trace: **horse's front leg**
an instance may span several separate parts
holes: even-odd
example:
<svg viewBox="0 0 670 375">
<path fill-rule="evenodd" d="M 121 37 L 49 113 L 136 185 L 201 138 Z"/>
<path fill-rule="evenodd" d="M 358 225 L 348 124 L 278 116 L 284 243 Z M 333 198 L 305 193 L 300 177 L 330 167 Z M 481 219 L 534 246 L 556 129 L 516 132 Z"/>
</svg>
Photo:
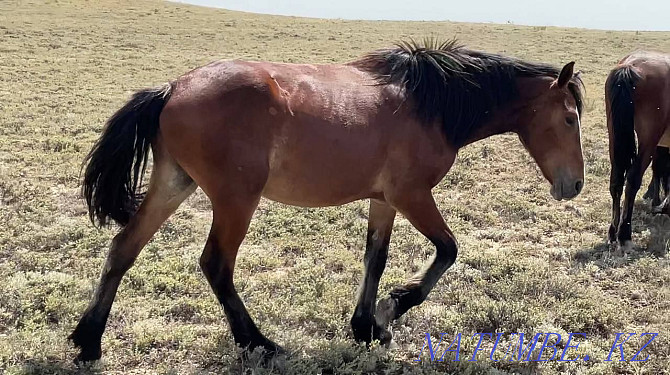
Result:
<svg viewBox="0 0 670 375">
<path fill-rule="evenodd" d="M 397 319 L 412 307 L 421 304 L 446 270 L 454 263 L 457 256 L 457 243 L 454 236 L 443 219 L 437 207 L 429 188 L 397 195 L 390 203 L 409 220 L 411 224 L 432 242 L 436 248 L 435 254 L 424 269 L 409 279 L 407 283 L 392 290 L 387 298 L 381 300 L 377 306 L 376 315 L 377 323 L 381 326 L 385 327 L 393 320 Z"/>
<path fill-rule="evenodd" d="M 654 172 L 652 178 L 646 191 L 643 196 L 643 199 L 651 199 L 651 208 L 658 206 L 660 203 L 660 194 L 661 178 L 657 174 L 654 167 L 654 165 L 652 162 L 652 169 Z"/>
<path fill-rule="evenodd" d="M 364 277 L 360 289 L 357 304 L 351 322 L 352 330 L 356 341 L 363 341 L 369 344 L 374 339 L 378 339 L 383 345 L 391 341 L 391 335 L 385 326 L 380 326 L 375 322 L 374 312 L 379 282 L 386 265 L 389 243 L 396 211 L 385 202 L 371 199 L 369 213 L 366 249 L 364 258 L 365 268 Z"/>
<path fill-rule="evenodd" d="M 666 173 L 665 168 L 667 161 L 667 149 L 663 147 L 658 146 L 651 162 L 652 172 L 652 178 L 647 191 L 642 197 L 646 199 L 651 199 L 651 205 L 652 209 L 660 205 L 661 201 L 660 196 L 660 189 L 662 185 L 664 185 L 666 179 L 664 178 Z"/>
</svg>

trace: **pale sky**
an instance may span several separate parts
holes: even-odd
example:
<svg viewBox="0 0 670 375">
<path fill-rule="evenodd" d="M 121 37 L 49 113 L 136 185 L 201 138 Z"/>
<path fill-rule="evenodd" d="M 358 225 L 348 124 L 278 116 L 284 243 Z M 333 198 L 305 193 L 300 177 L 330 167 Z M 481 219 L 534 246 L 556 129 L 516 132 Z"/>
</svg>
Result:
<svg viewBox="0 0 670 375">
<path fill-rule="evenodd" d="M 474 0 L 277 0 L 178 0 L 186 3 L 259 13 L 310 17 L 376 20 L 422 20 L 505 23 L 509 21 L 521 25 L 542 25 L 617 30 L 670 30 L 670 0 Z"/>
</svg>

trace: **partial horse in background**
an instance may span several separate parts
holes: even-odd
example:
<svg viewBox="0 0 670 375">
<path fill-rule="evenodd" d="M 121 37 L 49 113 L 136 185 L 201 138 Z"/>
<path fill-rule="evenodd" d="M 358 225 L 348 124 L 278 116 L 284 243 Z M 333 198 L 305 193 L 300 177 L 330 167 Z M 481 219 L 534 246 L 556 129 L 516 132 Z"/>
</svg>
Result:
<svg viewBox="0 0 670 375">
<path fill-rule="evenodd" d="M 659 53 L 642 51 L 626 56 L 610 73 L 606 82 L 606 104 L 609 139 L 609 151 L 611 164 L 610 191 L 612 198 L 612 219 L 609 231 L 609 239 L 611 243 L 617 243 L 621 249 L 631 249 L 632 217 L 634 202 L 645 172 L 657 150 L 657 146 L 670 147 L 670 55 Z M 666 197 L 654 211 L 669 214 L 670 210 L 670 195 Z M 620 204 L 625 182 L 625 196 L 622 212 Z M 657 187 L 652 186 L 652 199 L 658 195 Z M 659 160 L 659 168 L 664 163 Z"/>
</svg>

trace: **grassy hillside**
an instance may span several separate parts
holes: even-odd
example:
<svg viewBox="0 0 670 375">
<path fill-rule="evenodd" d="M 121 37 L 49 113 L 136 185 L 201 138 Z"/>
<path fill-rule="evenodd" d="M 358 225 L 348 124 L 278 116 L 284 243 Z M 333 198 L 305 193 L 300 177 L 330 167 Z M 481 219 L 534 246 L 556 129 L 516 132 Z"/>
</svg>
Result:
<svg viewBox="0 0 670 375">
<path fill-rule="evenodd" d="M 549 196 L 549 186 L 514 135 L 498 136 L 464 148 L 454 168 L 434 191 L 440 209 L 462 245 L 456 265 L 448 271 L 423 305 L 412 310 L 393 327 L 398 348 L 389 352 L 376 347 L 369 351 L 353 343 L 349 323 L 362 270 L 368 202 L 357 202 L 337 208 L 303 210 L 263 200 L 241 250 L 236 273 L 237 288 L 262 331 L 292 352 L 292 356 L 270 368 L 246 373 L 437 373 L 471 371 L 497 373 L 665 373 L 670 367 L 670 269 L 667 253 L 669 218 L 650 216 L 648 205 L 640 201 L 634 219 L 635 250 L 623 258 L 613 256 L 604 242 L 610 217 L 607 147 L 603 87 L 608 70 L 625 54 L 640 47 L 670 51 L 670 33 L 642 33 L 436 22 L 361 22 L 264 16 L 152 1 L 0 1 L 0 374 L 71 373 L 79 370 L 70 362 L 77 352 L 65 341 L 90 299 L 115 229 L 95 230 L 87 220 L 83 203 L 78 196 L 80 164 L 108 117 L 127 100 L 133 90 L 162 83 L 210 61 L 223 57 L 290 62 L 344 62 L 405 37 L 457 37 L 471 47 L 559 65 L 575 59 L 587 86 L 583 136 L 587 175 L 584 191 L 576 200 L 557 203 Z M 239 363 L 223 313 L 199 269 L 198 260 L 212 218 L 207 198 L 198 190 L 156 234 L 123 281 L 103 339 L 103 361 L 84 371 L 111 373 L 239 373 L 256 362 Z M 468 362 L 474 346 L 471 334 L 483 332 L 584 332 L 588 336 L 573 353 L 589 354 L 588 362 L 492 362 L 484 350 L 475 362 Z M 379 290 L 382 296 L 420 267 L 434 249 L 403 217 L 396 219 L 388 265 Z M 651 355 L 647 362 L 604 362 L 617 332 L 659 332 L 658 338 L 642 353 Z M 426 333 L 463 333 L 460 363 L 448 354 L 440 364 L 416 363 Z M 636 337 L 626 347 L 627 360 L 642 344 Z"/>
</svg>

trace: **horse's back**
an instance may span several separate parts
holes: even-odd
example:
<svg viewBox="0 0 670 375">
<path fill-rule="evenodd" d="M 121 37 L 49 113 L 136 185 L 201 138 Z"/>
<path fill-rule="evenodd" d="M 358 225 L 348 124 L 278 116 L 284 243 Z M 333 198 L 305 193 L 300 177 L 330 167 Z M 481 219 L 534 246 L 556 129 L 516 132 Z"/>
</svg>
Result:
<svg viewBox="0 0 670 375">
<path fill-rule="evenodd" d="M 379 196 L 390 179 L 388 171 L 410 170 L 411 159 L 436 160 L 443 158 L 445 152 L 439 131 L 418 126 L 406 111 L 397 88 L 377 84 L 371 76 L 350 65 L 312 65 L 235 61 L 222 61 L 199 68 L 178 79 L 173 85 L 173 93 L 162 114 L 160 128 L 169 152 L 187 172 L 210 196 L 228 184 L 247 186 L 246 191 L 258 192 L 271 199 L 300 206 L 318 206 L 337 205 L 362 198 Z M 434 180 L 441 176 L 450 163 L 445 162 L 433 171 L 423 172 Z"/>
<path fill-rule="evenodd" d="M 610 75 L 621 69 L 630 69 L 635 74 L 632 96 L 634 107 L 634 125 L 638 138 L 643 141 L 647 139 L 659 139 L 658 146 L 670 147 L 670 54 L 653 51 L 636 51 L 621 59 Z"/>
</svg>

